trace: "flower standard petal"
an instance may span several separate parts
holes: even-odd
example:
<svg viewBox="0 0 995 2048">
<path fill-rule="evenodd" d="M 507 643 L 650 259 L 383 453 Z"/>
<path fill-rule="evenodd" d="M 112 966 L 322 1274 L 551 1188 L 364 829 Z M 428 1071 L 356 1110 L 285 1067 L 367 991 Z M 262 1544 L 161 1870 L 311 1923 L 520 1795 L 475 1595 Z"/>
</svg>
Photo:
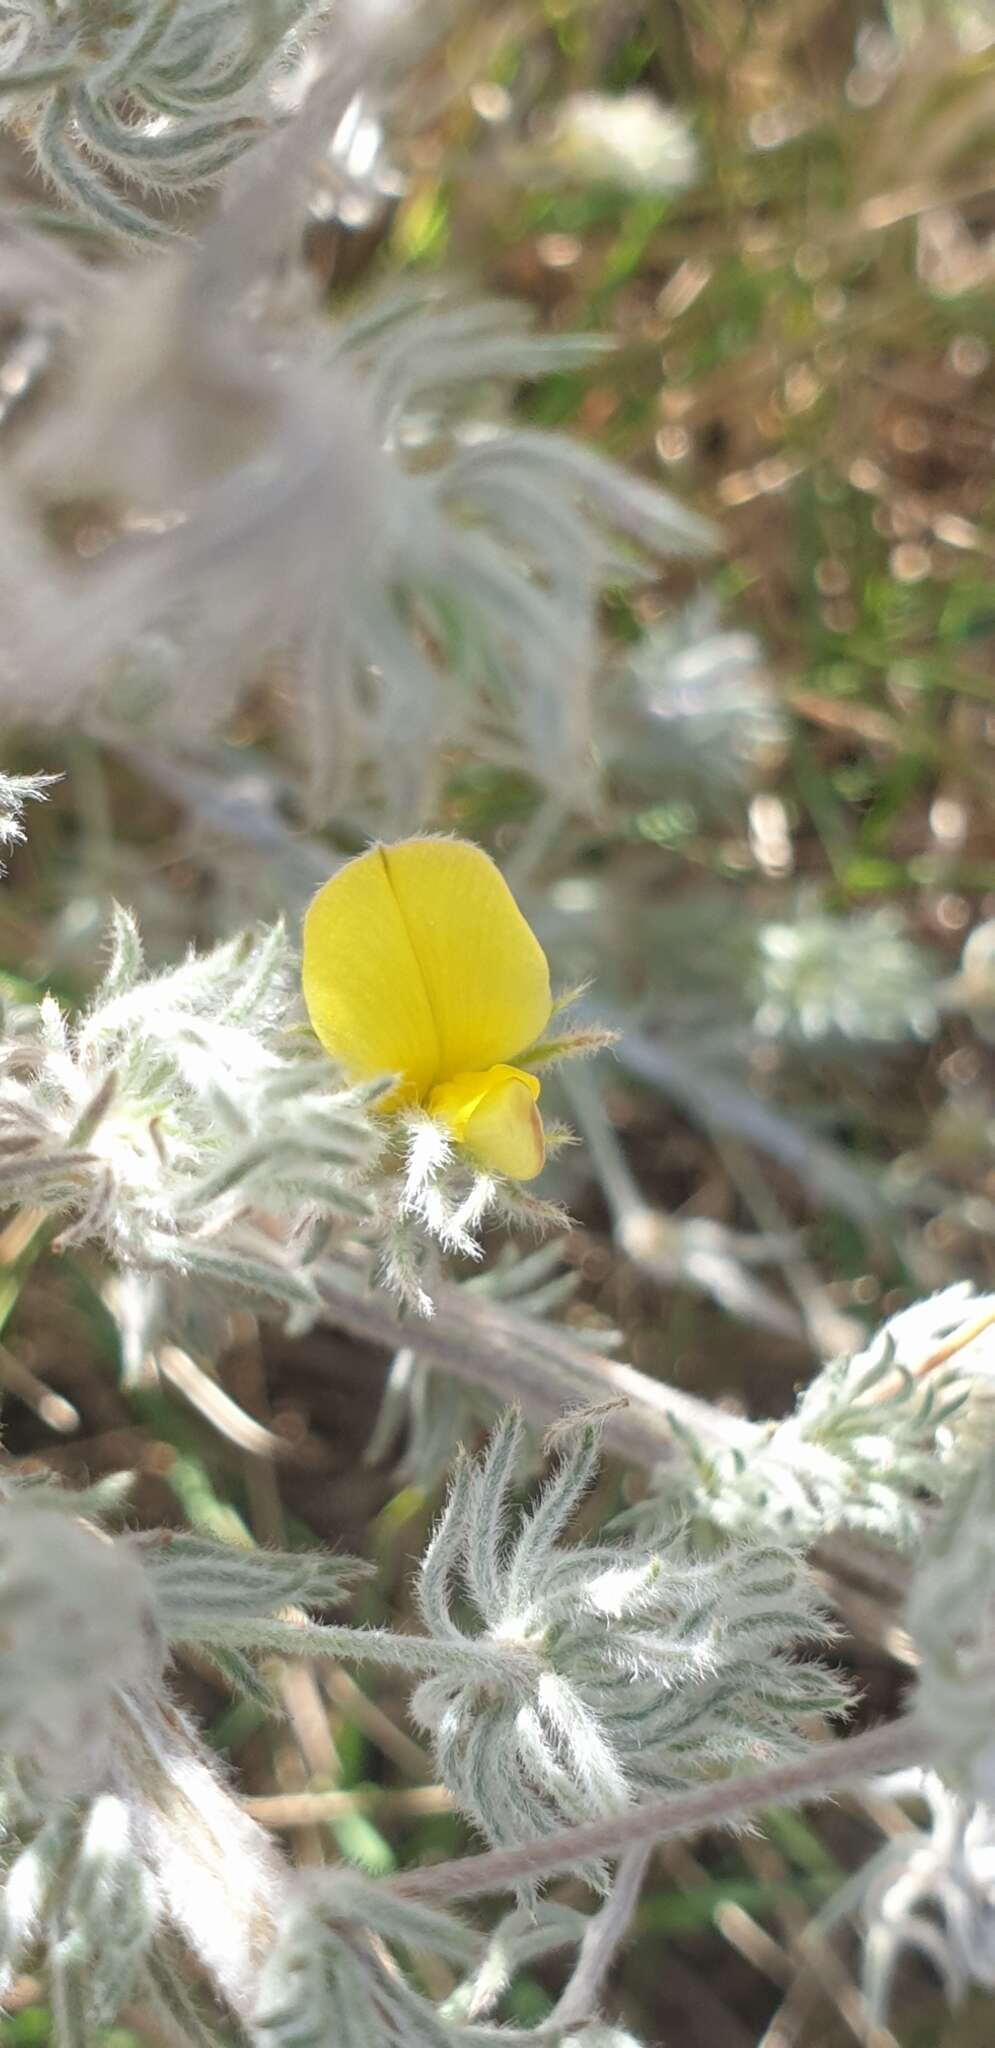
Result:
<svg viewBox="0 0 995 2048">
<path fill-rule="evenodd" d="M 498 870 L 481 849 L 460 840 L 414 839 L 374 849 L 342 867 L 318 894 L 305 917 L 303 987 L 310 1018 L 319 1039 L 352 1078 L 395 1072 L 404 1078 L 403 1100 L 423 1100 L 431 1087 L 462 1073 L 484 1071 L 523 1050 L 545 1027 L 552 1009 L 547 960 Z"/>
<path fill-rule="evenodd" d="M 376 848 L 339 868 L 313 900 L 304 919 L 302 985 L 310 1022 L 321 1043 L 351 1079 L 371 1079 L 394 1072 L 403 1079 L 400 1099 L 419 1099 L 438 1076 L 440 1053 L 439 1040 L 422 972 L 389 875 L 383 849 Z"/>
<path fill-rule="evenodd" d="M 413 839 L 382 849 L 391 882 L 420 967 L 439 1041 L 440 1063 L 434 1079 L 439 1081 L 509 1060 L 522 1051 L 546 1028 L 552 1008 L 548 963 L 498 868 L 480 848 L 461 840 Z"/>
<path fill-rule="evenodd" d="M 447 1125 L 461 1144 L 486 1169 L 520 1180 L 531 1180 L 541 1171 L 545 1158 L 545 1142 L 541 1116 L 536 1104 L 541 1086 L 534 1075 L 501 1063 L 484 1072 L 464 1073 L 434 1088 L 428 1098 L 428 1111 Z"/>
</svg>

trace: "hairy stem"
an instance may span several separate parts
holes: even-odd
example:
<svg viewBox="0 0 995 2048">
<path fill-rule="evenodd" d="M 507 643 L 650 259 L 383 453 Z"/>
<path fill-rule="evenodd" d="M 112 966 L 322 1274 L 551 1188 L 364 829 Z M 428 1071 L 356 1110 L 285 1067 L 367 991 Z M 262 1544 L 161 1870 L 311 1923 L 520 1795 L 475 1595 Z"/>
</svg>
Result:
<svg viewBox="0 0 995 2048">
<path fill-rule="evenodd" d="M 544 1424 L 579 1406 L 619 1403 L 604 1413 L 601 1438 L 607 1451 L 639 1470 L 684 1460 L 688 1452 L 674 1429 L 690 1432 L 708 1453 L 732 1447 L 748 1454 L 766 1434 L 766 1426 L 738 1417 L 578 1343 L 567 1329 L 538 1322 L 500 1301 L 476 1296 L 450 1283 L 437 1287 L 433 1317 L 399 1319 L 387 1297 L 367 1289 L 364 1270 L 341 1261 L 324 1263 L 316 1277 L 329 1322 L 359 1340 L 394 1352 L 407 1347 L 424 1366 L 485 1390 L 502 1406 L 516 1402 L 533 1419 Z M 817 1562 L 847 1582 L 865 1583 L 888 1601 L 904 1597 L 908 1579 L 906 1562 L 846 1531 L 831 1532 L 813 1550 Z"/>
<path fill-rule="evenodd" d="M 603 1436 L 606 1448 L 639 1468 L 685 1456 L 671 1425 L 675 1419 L 711 1449 L 733 1445 L 748 1450 L 756 1440 L 756 1426 L 583 1347 L 561 1328 L 536 1322 L 500 1302 L 473 1296 L 452 1285 L 439 1286 L 433 1318 L 400 1322 L 386 1297 L 365 1291 L 362 1277 L 341 1263 L 322 1266 L 317 1285 L 331 1322 L 357 1338 L 393 1350 L 408 1346 L 424 1365 L 486 1389 L 504 1404 L 515 1402 L 536 1419 L 547 1423 L 567 1407 L 621 1397 L 625 1404 L 605 1416 Z"/>
<path fill-rule="evenodd" d="M 639 1846 L 736 1824 L 774 1806 L 780 1807 L 817 1801 L 877 1774 L 908 1768 L 923 1761 L 928 1739 L 920 1725 L 908 1716 L 845 1741 L 813 1746 L 801 1758 L 704 1785 L 690 1792 L 642 1803 L 610 1817 L 568 1828 L 524 1844 L 449 1861 L 387 1882 L 397 1894 L 435 1900 L 464 1898 L 541 1880 L 599 1857 L 623 1855 Z"/>
<path fill-rule="evenodd" d="M 618 1950 L 626 1935 L 638 1902 L 643 1880 L 653 1851 L 653 1842 L 646 1842 L 630 1847 L 621 1858 L 612 1891 L 604 1905 L 591 1921 L 584 1935 L 573 1972 L 553 2012 L 551 2024 L 565 2028 L 582 2023 L 594 2016 L 604 1983 Z"/>
</svg>

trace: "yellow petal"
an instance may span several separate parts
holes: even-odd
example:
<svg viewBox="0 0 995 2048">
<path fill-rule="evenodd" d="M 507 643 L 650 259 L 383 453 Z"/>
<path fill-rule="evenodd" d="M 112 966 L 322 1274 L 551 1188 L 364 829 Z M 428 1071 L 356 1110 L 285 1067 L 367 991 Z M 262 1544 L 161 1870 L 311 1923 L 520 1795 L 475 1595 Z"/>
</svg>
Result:
<svg viewBox="0 0 995 2048">
<path fill-rule="evenodd" d="M 541 1116 L 536 1105 L 541 1086 L 535 1076 L 501 1063 L 485 1071 L 464 1073 L 432 1090 L 428 1100 L 429 1113 L 445 1122 L 459 1141 L 483 1167 L 519 1180 L 533 1179 L 541 1170 L 546 1156 Z"/>
<path fill-rule="evenodd" d="M 523 1051 L 544 1028 L 552 1011 L 548 967 L 543 953 L 497 868 L 482 850 L 465 841 L 424 838 L 375 847 L 337 871 L 312 902 L 304 922 L 303 989 L 311 1021 L 319 1039 L 351 1077 L 362 1079 L 393 1071 L 404 1077 L 403 1099 L 423 1099 L 432 1086 L 463 1072 L 484 1070 Z"/>
</svg>

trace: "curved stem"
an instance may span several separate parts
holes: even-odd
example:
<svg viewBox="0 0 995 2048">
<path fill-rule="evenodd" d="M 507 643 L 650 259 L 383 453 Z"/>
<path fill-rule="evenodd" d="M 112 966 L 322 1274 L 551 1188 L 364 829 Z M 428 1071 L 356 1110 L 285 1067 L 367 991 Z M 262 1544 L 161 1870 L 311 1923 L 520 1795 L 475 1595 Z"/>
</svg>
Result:
<svg viewBox="0 0 995 2048">
<path fill-rule="evenodd" d="M 546 1425 L 569 1409 L 615 1403 L 604 1414 L 602 1440 L 607 1451 L 640 1470 L 686 1462 L 689 1436 L 709 1455 L 731 1448 L 747 1456 L 766 1436 L 768 1427 L 735 1415 L 580 1344 L 568 1329 L 531 1318 L 505 1303 L 450 1283 L 437 1289 L 433 1317 L 399 1319 L 387 1295 L 370 1290 L 364 1267 L 341 1259 L 316 1268 L 313 1279 L 330 1323 L 361 1341 L 395 1352 L 407 1348 L 425 1367 L 487 1391 L 502 1407 L 516 1402 L 527 1416 Z M 866 1584 L 891 1600 L 904 1597 L 907 1586 L 906 1561 L 846 1530 L 829 1531 L 813 1550 L 817 1561 L 845 1581 Z"/>
<path fill-rule="evenodd" d="M 328 1262 L 314 1276 L 330 1321 L 360 1339 L 392 1350 L 409 1347 L 423 1364 L 493 1393 L 502 1403 L 519 1402 L 526 1413 L 547 1423 L 566 1408 L 621 1397 L 624 1404 L 605 1417 L 605 1448 L 640 1468 L 685 1457 L 672 1425 L 683 1426 L 709 1449 L 736 1447 L 748 1452 L 756 1440 L 757 1426 L 582 1346 L 564 1329 L 535 1321 L 500 1302 L 449 1284 L 437 1289 L 435 1315 L 400 1322 L 387 1296 L 366 1290 L 364 1272 Z"/>
<path fill-rule="evenodd" d="M 921 1763 L 928 1745 L 925 1731 L 910 1716 L 844 1741 L 814 1746 L 792 1761 L 696 1787 L 693 1791 L 636 1805 L 618 1814 L 560 1831 L 524 1844 L 450 1861 L 385 1882 L 399 1895 L 438 1900 L 469 1897 L 542 1880 L 602 1856 L 620 1856 L 635 1847 L 733 1825 L 768 1809 L 816 1801 L 875 1776 Z"/>
<path fill-rule="evenodd" d="M 575 1967 L 551 2017 L 551 2026 L 565 2028 L 583 2023 L 595 2015 L 601 1991 L 618 1949 L 625 1938 L 638 1903 L 642 1883 L 655 1845 L 648 1841 L 628 1849 L 620 1861 L 614 1885 L 604 1905 L 590 1922 L 582 1940 Z"/>
</svg>

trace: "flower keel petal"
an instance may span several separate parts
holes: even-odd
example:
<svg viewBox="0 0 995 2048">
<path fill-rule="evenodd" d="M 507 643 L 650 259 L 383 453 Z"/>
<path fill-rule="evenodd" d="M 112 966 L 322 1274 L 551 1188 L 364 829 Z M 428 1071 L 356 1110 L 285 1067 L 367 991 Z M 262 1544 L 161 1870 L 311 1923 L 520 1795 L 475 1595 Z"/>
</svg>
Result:
<svg viewBox="0 0 995 2048">
<path fill-rule="evenodd" d="M 545 1161 L 545 1144 L 541 1116 L 537 1106 L 540 1085 L 534 1076 L 508 1065 L 496 1065 L 488 1070 L 462 1074 L 432 1090 L 427 1104 L 430 1114 L 442 1120 L 475 1160 L 486 1169 L 524 1182 L 537 1176 Z"/>
</svg>

